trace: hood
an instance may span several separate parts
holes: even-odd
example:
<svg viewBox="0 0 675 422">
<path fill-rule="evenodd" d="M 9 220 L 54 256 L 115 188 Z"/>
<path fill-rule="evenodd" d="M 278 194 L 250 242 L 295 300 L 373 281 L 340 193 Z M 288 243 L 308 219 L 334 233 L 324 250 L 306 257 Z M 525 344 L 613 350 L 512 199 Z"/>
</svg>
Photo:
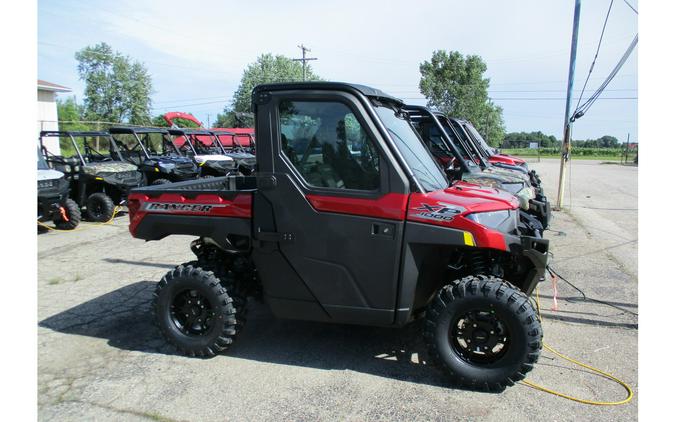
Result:
<svg viewBox="0 0 675 422">
<path fill-rule="evenodd" d="M 526 162 L 522 159 L 511 155 L 505 154 L 497 154 L 493 156 L 497 159 L 511 160 L 513 162 L 517 165 L 520 165 Z"/>
<path fill-rule="evenodd" d="M 177 156 L 170 156 L 150 156 L 149 160 L 154 163 L 158 163 L 162 162 L 166 163 L 183 164 L 192 164 L 193 160 L 187 157 Z"/>
<path fill-rule="evenodd" d="M 62 178 L 65 174 L 61 172 L 56 170 L 50 169 L 46 170 L 38 169 L 37 178 L 38 181 L 45 180 L 50 180 Z"/>
<path fill-rule="evenodd" d="M 494 175 L 502 179 L 507 183 L 524 182 L 528 185 L 530 185 L 530 177 L 525 173 L 521 171 L 513 169 L 513 170 L 506 168 L 498 167 L 489 167 L 483 170 L 483 173 L 488 174 Z"/>
<path fill-rule="evenodd" d="M 133 171 L 137 171 L 137 166 L 129 163 L 117 161 L 113 161 L 109 162 L 103 162 L 89 163 L 83 167 L 84 172 L 87 174 L 95 175 L 103 173 L 116 173 Z"/>
<path fill-rule="evenodd" d="M 208 155 L 195 155 L 194 158 L 196 162 L 200 164 L 205 162 L 208 161 L 233 161 L 233 158 L 229 156 L 217 154 L 210 154 Z"/>
</svg>

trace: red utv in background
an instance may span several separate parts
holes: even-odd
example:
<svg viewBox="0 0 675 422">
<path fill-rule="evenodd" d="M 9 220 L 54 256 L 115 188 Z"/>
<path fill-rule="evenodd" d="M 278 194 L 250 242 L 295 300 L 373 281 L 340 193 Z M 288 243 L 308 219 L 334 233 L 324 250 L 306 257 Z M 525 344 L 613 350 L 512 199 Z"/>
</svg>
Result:
<svg viewBox="0 0 675 422">
<path fill-rule="evenodd" d="M 247 152 L 255 153 L 255 132 L 254 128 L 211 128 L 210 130 L 214 132 L 228 132 L 227 134 L 219 135 L 219 140 L 226 149 L 242 149 Z M 202 122 L 189 113 L 177 112 L 167 112 L 162 116 L 167 123 L 172 127 L 180 127 L 175 120 L 180 119 L 190 121 L 198 125 L 199 128 L 205 128 Z M 203 141 L 210 145 L 211 140 L 204 138 Z"/>
<path fill-rule="evenodd" d="M 492 164 L 504 164 L 512 166 L 519 166 L 529 170 L 526 161 L 520 158 L 510 155 L 498 153 L 496 149 L 489 146 L 489 145 L 471 123 L 467 121 L 463 121 L 463 126 L 479 145 L 489 156 L 489 162 Z"/>
</svg>

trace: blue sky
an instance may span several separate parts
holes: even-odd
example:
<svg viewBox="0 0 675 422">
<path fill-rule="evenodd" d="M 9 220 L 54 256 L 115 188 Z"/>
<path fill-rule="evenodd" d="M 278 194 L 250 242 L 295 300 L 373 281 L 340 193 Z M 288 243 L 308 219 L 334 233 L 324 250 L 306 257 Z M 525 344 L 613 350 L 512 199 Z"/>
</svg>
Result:
<svg viewBox="0 0 675 422">
<path fill-rule="evenodd" d="M 83 84 L 78 78 L 74 53 L 85 46 L 105 41 L 115 49 L 145 63 L 154 80 L 153 115 L 173 110 L 191 112 L 205 122 L 213 119 L 230 101 L 246 65 L 263 52 L 299 57 L 298 44 L 303 43 L 312 49 L 311 55 L 320 59 L 311 64 L 324 79 L 368 84 L 413 103 L 424 104 L 424 100 L 418 89 L 419 63 L 429 58 L 434 50 L 443 49 L 481 55 L 488 65 L 487 75 L 491 80 L 490 95 L 494 102 L 503 106 L 507 131 L 541 131 L 561 137 L 574 0 L 470 1 L 345 1 L 335 2 L 289 1 L 197 1 L 189 3 L 167 0 L 160 2 L 136 0 L 103 1 L 39 0 L 38 5 L 38 78 L 71 87 L 78 100 L 82 100 Z M 632 141 L 637 139 L 637 48 L 603 95 L 583 118 L 576 122 L 573 135 L 575 139 L 595 138 L 607 134 L 624 140 L 630 131 Z M 615 65 L 637 31 L 637 15 L 621 0 L 615 0 L 598 59 L 586 93 L 590 94 Z M 583 0 L 575 93 L 579 94 L 594 54 L 609 0 Z M 628 0 L 633 6 L 638 7 L 638 0 Z"/>
</svg>

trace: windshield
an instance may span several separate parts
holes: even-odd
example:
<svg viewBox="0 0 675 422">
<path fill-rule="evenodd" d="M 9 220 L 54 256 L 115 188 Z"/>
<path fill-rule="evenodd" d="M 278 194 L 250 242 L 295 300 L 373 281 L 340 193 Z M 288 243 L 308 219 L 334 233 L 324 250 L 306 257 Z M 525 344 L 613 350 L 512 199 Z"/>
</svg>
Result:
<svg viewBox="0 0 675 422">
<path fill-rule="evenodd" d="M 37 155 L 37 164 L 38 170 L 49 170 L 49 167 L 40 149 L 40 147 L 38 144 Z"/>
<path fill-rule="evenodd" d="M 487 155 L 494 155 L 494 151 L 487 143 L 473 125 L 469 123 L 465 123 L 464 126 L 470 134 L 483 150 L 489 154 Z"/>
<path fill-rule="evenodd" d="M 451 141 L 459 151 L 462 156 L 468 167 L 478 167 L 478 165 L 472 157 L 473 155 L 466 144 L 462 140 L 457 137 L 455 132 L 445 119 L 440 119 L 441 124 L 445 132 L 449 137 Z M 438 131 L 440 136 L 440 130 L 434 126 L 434 128 Z"/>
<path fill-rule="evenodd" d="M 379 105 L 374 108 L 391 136 L 397 148 L 421 185 L 427 191 L 433 191 L 446 188 L 449 184 L 447 179 L 408 121 L 398 111 L 387 105 Z"/>
</svg>

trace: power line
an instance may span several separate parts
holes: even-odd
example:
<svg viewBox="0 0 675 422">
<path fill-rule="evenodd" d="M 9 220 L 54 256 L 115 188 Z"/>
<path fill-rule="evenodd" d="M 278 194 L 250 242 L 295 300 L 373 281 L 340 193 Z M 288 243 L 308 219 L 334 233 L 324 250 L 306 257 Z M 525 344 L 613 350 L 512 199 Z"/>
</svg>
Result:
<svg viewBox="0 0 675 422">
<path fill-rule="evenodd" d="M 638 14 L 638 11 L 626 0 L 624 0 L 624 3 L 637 14 Z"/>
<path fill-rule="evenodd" d="M 622 57 L 606 79 L 595 92 L 591 95 L 587 101 L 577 108 L 571 118 L 572 121 L 582 117 L 599 98 L 602 93 L 628 59 L 638 42 L 638 35 L 636 34 L 633 40 Z"/>
<path fill-rule="evenodd" d="M 491 100 L 504 101 L 520 101 L 518 100 L 527 101 L 537 101 L 556 100 L 554 101 L 566 100 L 566 97 L 506 97 L 498 98 L 492 97 Z M 636 100 L 639 98 L 635 96 L 636 97 L 610 97 L 598 98 L 604 100 Z M 426 97 L 399 97 L 399 99 L 406 100 L 426 100 Z M 572 98 L 577 100 L 578 98 Z"/>
<path fill-rule="evenodd" d="M 601 33 L 596 50 L 594 58 L 592 62 L 586 79 L 583 86 L 579 100 L 576 107 L 578 109 L 585 90 L 590 77 L 593 71 L 603 39 L 606 27 L 610 14 L 613 4 L 614 0 L 611 0 L 609 6 L 604 22 Z"/>
</svg>

